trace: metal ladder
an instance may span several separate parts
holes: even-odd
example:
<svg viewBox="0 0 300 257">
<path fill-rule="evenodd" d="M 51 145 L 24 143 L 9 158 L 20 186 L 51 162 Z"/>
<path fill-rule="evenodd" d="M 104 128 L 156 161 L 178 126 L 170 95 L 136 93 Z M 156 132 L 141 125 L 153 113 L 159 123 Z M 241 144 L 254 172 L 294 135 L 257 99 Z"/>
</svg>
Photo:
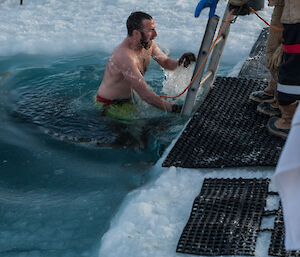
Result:
<svg viewBox="0 0 300 257">
<path fill-rule="evenodd" d="M 188 90 L 183 107 L 181 113 L 182 116 L 190 116 L 195 110 L 204 100 L 210 89 L 213 85 L 219 65 L 220 61 L 224 48 L 229 33 L 230 27 L 230 21 L 223 31 L 212 52 L 208 66 L 207 66 L 205 75 L 203 77 L 204 71 L 204 67 L 197 77 Z M 208 20 L 204 36 L 199 51 L 197 60 L 193 74 L 192 79 L 198 71 L 201 64 L 205 58 L 212 44 L 216 29 L 219 21 L 219 16 L 215 15 Z M 229 14 L 229 3 L 226 8 L 224 13 L 222 22 L 221 27 L 223 26 Z M 199 98 L 196 103 L 197 96 L 200 87 Z M 204 62 L 204 66 L 207 64 Z M 232 19 L 232 17 L 229 18 Z"/>
</svg>

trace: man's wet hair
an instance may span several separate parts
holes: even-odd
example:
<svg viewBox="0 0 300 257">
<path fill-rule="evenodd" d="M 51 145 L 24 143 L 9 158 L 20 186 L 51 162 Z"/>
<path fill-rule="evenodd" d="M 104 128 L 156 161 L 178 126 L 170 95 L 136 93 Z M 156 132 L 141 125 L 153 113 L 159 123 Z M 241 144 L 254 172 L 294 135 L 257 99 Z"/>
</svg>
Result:
<svg viewBox="0 0 300 257">
<path fill-rule="evenodd" d="M 133 30 L 141 30 L 142 28 L 142 21 L 145 19 L 152 20 L 153 18 L 149 14 L 142 12 L 134 12 L 132 13 L 131 13 L 127 20 L 126 24 L 127 26 L 128 35 L 131 36 L 132 36 Z"/>
</svg>

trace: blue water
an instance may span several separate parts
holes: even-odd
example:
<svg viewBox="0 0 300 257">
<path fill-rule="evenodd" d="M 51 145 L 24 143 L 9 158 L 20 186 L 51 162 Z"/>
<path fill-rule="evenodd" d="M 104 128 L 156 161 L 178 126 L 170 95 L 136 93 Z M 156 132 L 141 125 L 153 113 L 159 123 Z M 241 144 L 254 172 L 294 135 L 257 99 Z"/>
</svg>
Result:
<svg viewBox="0 0 300 257">
<path fill-rule="evenodd" d="M 151 177 L 150 169 L 183 126 L 185 121 L 179 117 L 162 112 L 157 117 L 157 110 L 153 110 L 155 117 L 137 119 L 131 124 L 123 124 L 102 116 L 93 103 L 93 97 L 101 81 L 108 55 L 98 52 L 65 56 L 50 56 L 20 55 L 0 58 L 1 77 L 0 92 L 0 214 L 0 256 L 97 256 L 101 237 L 108 230 L 110 221 L 125 197 L 129 192 L 145 184 Z M 146 79 L 153 90 L 159 93 L 164 77 L 163 71 L 155 64 L 151 64 Z"/>
</svg>

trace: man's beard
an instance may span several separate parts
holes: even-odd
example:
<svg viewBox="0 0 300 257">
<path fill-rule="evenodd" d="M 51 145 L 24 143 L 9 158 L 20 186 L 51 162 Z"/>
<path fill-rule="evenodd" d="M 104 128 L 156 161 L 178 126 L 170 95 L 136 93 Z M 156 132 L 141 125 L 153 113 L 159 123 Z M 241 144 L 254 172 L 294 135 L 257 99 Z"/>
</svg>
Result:
<svg viewBox="0 0 300 257">
<path fill-rule="evenodd" d="M 140 43 L 143 47 L 143 48 L 147 50 L 151 47 L 152 41 L 153 40 L 146 40 L 146 38 L 144 32 L 141 32 L 141 37 L 142 35 L 140 42 Z"/>
</svg>

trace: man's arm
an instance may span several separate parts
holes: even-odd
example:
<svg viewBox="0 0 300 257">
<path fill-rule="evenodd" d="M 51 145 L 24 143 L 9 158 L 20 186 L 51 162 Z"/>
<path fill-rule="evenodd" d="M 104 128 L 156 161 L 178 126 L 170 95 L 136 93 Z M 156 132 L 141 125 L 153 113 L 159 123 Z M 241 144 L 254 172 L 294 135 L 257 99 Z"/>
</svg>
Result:
<svg viewBox="0 0 300 257">
<path fill-rule="evenodd" d="M 161 98 L 156 94 L 152 91 L 149 88 L 144 78 L 140 72 L 133 58 L 131 58 L 129 54 L 123 53 L 119 60 L 118 65 L 124 77 L 124 78 L 135 92 L 139 95 L 141 99 L 149 104 L 154 106 L 160 109 L 168 111 L 172 111 L 172 104 Z"/>
<path fill-rule="evenodd" d="M 155 42 L 152 44 L 154 44 L 152 50 L 152 58 L 156 61 L 164 68 L 169 70 L 173 70 L 177 68 L 179 65 L 183 64 L 185 68 L 189 66 L 191 62 L 195 62 L 196 60 L 196 58 L 194 54 L 190 52 L 185 53 L 181 56 L 179 60 L 175 59 L 173 59 L 164 54 L 161 49 L 157 46 Z"/>
<path fill-rule="evenodd" d="M 152 52 L 151 56 L 157 63 L 165 69 L 170 70 L 175 70 L 178 66 L 178 60 L 169 57 L 165 54 L 163 52 L 157 45 L 153 40 Z"/>
</svg>

